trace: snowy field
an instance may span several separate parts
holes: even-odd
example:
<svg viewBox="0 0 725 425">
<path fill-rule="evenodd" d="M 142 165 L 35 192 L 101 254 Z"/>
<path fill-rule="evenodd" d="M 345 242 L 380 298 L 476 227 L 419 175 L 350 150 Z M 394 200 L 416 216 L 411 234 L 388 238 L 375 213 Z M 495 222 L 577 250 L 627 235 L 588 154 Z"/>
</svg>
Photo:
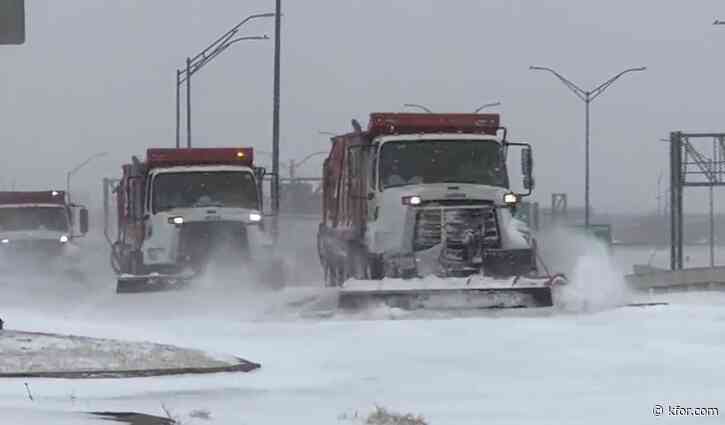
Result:
<svg viewBox="0 0 725 425">
<path fill-rule="evenodd" d="M 614 263 L 607 260 L 601 248 L 582 241 L 554 241 L 572 257 L 564 266 L 574 282 L 558 295 L 561 302 L 557 308 L 497 311 L 460 314 L 423 312 L 407 313 L 382 307 L 355 314 L 338 313 L 330 317 L 313 314 L 334 299 L 334 292 L 322 289 L 315 249 L 301 245 L 305 235 L 312 244 L 316 223 L 296 223 L 288 249 L 294 256 L 296 286 L 277 293 L 252 292 L 244 288 L 245 276 L 215 276 L 186 291 L 120 295 L 113 294 L 114 278 L 108 267 L 102 242 L 85 240 L 91 272 L 84 281 L 30 274 L 0 278 L 0 314 L 7 328 L 161 343 L 236 356 L 262 363 L 262 368 L 250 373 L 102 380 L 8 379 L 0 381 L 0 424 L 58 424 L 109 423 L 76 413 L 94 411 L 132 411 L 165 416 L 164 408 L 182 424 L 361 424 L 377 405 L 402 413 L 421 414 L 430 425 L 489 424 L 574 424 L 723 423 L 725 401 L 725 294 L 692 292 L 656 296 L 670 305 L 649 307 L 619 307 L 630 301 L 653 300 L 625 289 L 620 276 L 635 263 L 647 263 L 652 249 L 628 248 L 614 252 Z M 657 417 L 652 413 L 657 404 L 667 407 L 720 408 L 721 417 Z M 552 250 L 546 257 L 554 264 L 560 260 Z M 659 254 L 666 266 L 667 251 Z M 25 382 L 34 397 L 30 401 Z"/>
</svg>

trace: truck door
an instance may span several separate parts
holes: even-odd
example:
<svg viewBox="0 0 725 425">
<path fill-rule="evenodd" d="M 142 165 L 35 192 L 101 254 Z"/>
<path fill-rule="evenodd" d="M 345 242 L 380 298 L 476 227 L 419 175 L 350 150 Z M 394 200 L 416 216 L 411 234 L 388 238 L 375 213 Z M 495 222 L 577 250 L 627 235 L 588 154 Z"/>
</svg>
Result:
<svg viewBox="0 0 725 425">
<path fill-rule="evenodd" d="M 127 179 L 126 187 L 127 191 L 126 196 L 128 208 L 129 224 L 128 235 L 130 240 L 130 244 L 136 248 L 140 248 L 144 238 L 145 227 L 144 218 L 145 211 L 144 207 L 145 201 L 145 178 L 133 176 Z"/>
<path fill-rule="evenodd" d="M 378 212 L 377 182 L 378 176 L 378 143 L 373 144 L 369 150 L 368 159 L 368 174 L 369 176 L 367 184 L 367 191 L 366 195 L 367 199 L 367 221 L 372 222 L 376 221 Z"/>
</svg>

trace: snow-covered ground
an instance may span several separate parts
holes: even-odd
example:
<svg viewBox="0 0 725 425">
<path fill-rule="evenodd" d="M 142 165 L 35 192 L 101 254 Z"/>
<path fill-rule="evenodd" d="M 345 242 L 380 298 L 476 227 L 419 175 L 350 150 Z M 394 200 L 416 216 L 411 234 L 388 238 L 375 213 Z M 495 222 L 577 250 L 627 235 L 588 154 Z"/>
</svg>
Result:
<svg viewBox="0 0 725 425">
<path fill-rule="evenodd" d="M 19 332 L 6 329 L 0 335 L 0 373 L 16 374 L 18 373 L 98 371 L 112 372 L 157 369 L 210 368 L 229 367 L 239 363 L 234 356 L 209 354 L 198 350 L 186 349 L 170 345 L 145 342 L 121 341 L 102 338 L 91 338 L 72 335 L 63 335 L 32 332 Z"/>
<path fill-rule="evenodd" d="M 422 414 L 431 425 L 466 424 L 548 424 L 675 423 L 721 423 L 722 417 L 661 418 L 652 414 L 657 404 L 667 407 L 718 407 L 725 416 L 725 295 L 717 292 L 657 295 L 671 305 L 648 307 L 616 307 L 628 301 L 649 298 L 629 293 L 622 285 L 621 270 L 604 260 L 598 247 L 587 249 L 577 246 L 562 246 L 578 258 L 571 266 L 572 286 L 560 295 L 563 302 L 556 308 L 500 311 L 453 315 L 446 313 L 409 313 L 383 308 L 322 318 L 311 313 L 335 299 L 331 291 L 302 285 L 279 292 L 255 292 L 244 288 L 244 276 L 217 278 L 202 287 L 170 293 L 115 295 L 111 271 L 98 266 L 83 284 L 37 276 L 0 280 L 0 316 L 16 329 L 157 342 L 234 355 L 262 363 L 262 368 L 250 373 L 105 380 L 8 379 L 0 381 L 0 412 L 14 424 L 83 423 L 67 412 L 100 411 L 134 411 L 165 416 L 162 405 L 185 424 L 357 424 L 378 405 L 397 412 Z M 311 284 L 318 266 L 309 249 L 300 251 L 297 263 L 306 267 Z M 649 257 L 649 250 L 630 251 L 616 262 Z M 208 421 L 194 412 L 209 412 Z M 26 381 L 34 397 L 28 399 Z"/>
</svg>

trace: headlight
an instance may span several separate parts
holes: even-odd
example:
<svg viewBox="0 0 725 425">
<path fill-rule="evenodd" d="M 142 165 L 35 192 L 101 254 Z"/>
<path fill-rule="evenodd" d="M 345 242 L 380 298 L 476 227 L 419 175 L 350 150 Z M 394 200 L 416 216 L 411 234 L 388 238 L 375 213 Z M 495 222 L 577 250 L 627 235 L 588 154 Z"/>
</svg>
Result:
<svg viewBox="0 0 725 425">
<path fill-rule="evenodd" d="M 406 196 L 401 199 L 403 205 L 411 205 L 415 206 L 421 204 L 422 200 L 419 196 Z"/>
<path fill-rule="evenodd" d="M 514 205 L 518 203 L 519 199 L 518 195 L 514 193 L 505 193 L 503 199 L 504 203 L 508 205 Z"/>
<path fill-rule="evenodd" d="M 175 216 L 177 217 L 170 217 L 167 221 L 171 224 L 180 225 L 184 223 L 184 218 L 179 216 Z"/>
<path fill-rule="evenodd" d="M 262 215 L 258 213 L 250 213 L 249 216 L 249 220 L 252 222 L 260 222 L 262 219 Z"/>
<path fill-rule="evenodd" d="M 9 243 L 9 239 L 2 239 L 0 242 L 3 244 L 7 244 Z"/>
<path fill-rule="evenodd" d="M 62 235 L 59 240 L 60 240 L 61 243 L 67 243 L 69 241 L 69 237 L 66 235 Z"/>
</svg>

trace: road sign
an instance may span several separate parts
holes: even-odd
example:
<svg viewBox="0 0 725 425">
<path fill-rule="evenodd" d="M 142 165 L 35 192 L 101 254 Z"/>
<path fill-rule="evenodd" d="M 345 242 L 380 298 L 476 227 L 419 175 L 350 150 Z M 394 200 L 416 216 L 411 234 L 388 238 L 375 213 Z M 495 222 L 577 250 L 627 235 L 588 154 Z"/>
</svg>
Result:
<svg viewBox="0 0 725 425">
<path fill-rule="evenodd" d="M 0 45 L 17 45 L 24 44 L 25 40 L 25 9 L 24 0 L 0 0 Z"/>
</svg>

